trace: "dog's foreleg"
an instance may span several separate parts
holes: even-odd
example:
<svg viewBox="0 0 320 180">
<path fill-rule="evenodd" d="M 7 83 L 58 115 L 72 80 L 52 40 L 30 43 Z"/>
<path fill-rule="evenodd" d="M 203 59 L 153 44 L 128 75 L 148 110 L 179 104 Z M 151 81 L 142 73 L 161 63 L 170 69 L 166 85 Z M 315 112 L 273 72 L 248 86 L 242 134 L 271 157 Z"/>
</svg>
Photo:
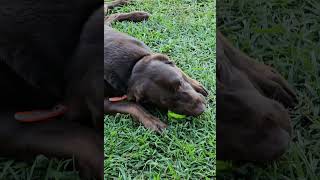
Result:
<svg viewBox="0 0 320 180">
<path fill-rule="evenodd" d="M 125 21 L 140 22 L 146 20 L 150 17 L 150 14 L 146 12 L 134 11 L 136 12 L 124 13 L 114 14 L 105 17 L 105 24 L 109 25 L 110 26 L 112 22 L 119 21 L 117 22 Z"/>
<path fill-rule="evenodd" d="M 161 133 L 167 126 L 166 124 L 161 121 L 157 118 L 148 113 L 147 112 L 144 108 L 139 105 L 135 103 L 127 102 L 117 102 L 115 103 L 108 100 L 104 100 L 104 109 L 105 113 L 120 113 L 129 114 L 133 116 L 133 118 L 140 122 L 147 128 L 155 131 L 159 133 Z"/>
</svg>

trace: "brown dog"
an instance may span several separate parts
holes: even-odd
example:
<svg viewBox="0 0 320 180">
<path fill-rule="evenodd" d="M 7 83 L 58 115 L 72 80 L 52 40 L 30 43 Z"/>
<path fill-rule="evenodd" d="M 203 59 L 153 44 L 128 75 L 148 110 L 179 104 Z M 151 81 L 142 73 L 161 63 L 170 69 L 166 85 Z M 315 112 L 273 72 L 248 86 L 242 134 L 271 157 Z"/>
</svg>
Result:
<svg viewBox="0 0 320 180">
<path fill-rule="evenodd" d="M 285 152 L 290 141 L 291 133 L 292 129 L 288 112 L 283 106 L 290 107 L 294 106 L 296 99 L 295 93 L 284 79 L 272 68 L 263 64 L 256 62 L 230 44 L 222 34 L 218 31 L 217 36 L 217 153 L 218 159 L 225 160 L 239 160 L 262 161 L 273 160 L 277 158 Z"/>
<path fill-rule="evenodd" d="M 114 30 L 105 24 L 104 53 L 104 68 L 105 90 L 105 97 L 107 98 L 104 102 L 105 113 L 129 113 L 146 127 L 160 133 L 167 125 L 146 111 L 140 104 L 143 103 L 150 103 L 158 107 L 168 110 L 168 109 L 177 113 L 194 116 L 200 115 L 205 109 L 205 101 L 204 96 L 208 95 L 204 87 L 198 82 L 189 77 L 171 61 L 165 55 L 153 53 L 144 43 L 132 37 Z M 107 24 L 110 24 L 111 21 L 122 20 L 132 20 L 136 21 L 147 18 L 148 14 L 140 12 L 133 12 L 135 13 L 113 15 L 106 18 Z M 115 96 L 121 96 L 127 94 L 129 102 L 111 102 L 109 98 Z M 122 4 L 123 1 L 118 1 L 118 4 Z M 117 3 L 113 2 L 112 7 Z"/>
</svg>

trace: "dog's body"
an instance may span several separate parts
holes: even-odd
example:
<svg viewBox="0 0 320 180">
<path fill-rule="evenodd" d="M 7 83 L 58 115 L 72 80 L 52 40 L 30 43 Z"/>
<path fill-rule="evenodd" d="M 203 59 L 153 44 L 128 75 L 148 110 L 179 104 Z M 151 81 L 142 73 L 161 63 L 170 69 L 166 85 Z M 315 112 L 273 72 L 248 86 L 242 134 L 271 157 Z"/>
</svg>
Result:
<svg viewBox="0 0 320 180">
<path fill-rule="evenodd" d="M 75 156 L 80 166 L 80 172 L 84 179 L 94 178 L 103 179 L 103 134 L 101 133 L 103 118 L 102 102 L 103 96 L 102 66 L 103 52 L 103 5 L 101 1 L 97 0 L 66 1 L 54 0 L 34 2 L 14 1 L 1 1 L 0 6 L 0 21 L 4 24 L 0 25 L 0 78 L 2 86 L 1 93 L 0 132 L 1 156 L 10 156 L 28 159 L 33 156 L 39 154 L 58 157 L 70 157 Z M 49 108 L 58 103 L 64 103 L 69 109 L 64 119 L 53 119 L 49 121 L 30 124 L 21 123 L 14 119 L 14 113 L 20 111 Z"/>
<path fill-rule="evenodd" d="M 139 21 L 147 18 L 149 14 L 141 12 L 133 12 L 133 13 L 113 15 L 107 18 L 105 27 L 104 60 L 105 98 L 107 98 L 104 102 L 104 108 L 106 113 L 129 113 L 139 121 L 147 128 L 160 132 L 167 126 L 164 123 L 146 111 L 140 104 L 146 102 L 167 110 L 171 110 L 178 113 L 195 116 L 201 114 L 205 108 L 205 101 L 203 96 L 207 96 L 207 92 L 202 85 L 185 74 L 169 60 L 167 56 L 153 53 L 144 43 L 132 37 L 114 30 L 109 25 L 111 21 L 124 20 Z M 126 93 L 130 102 L 120 102 L 114 103 L 107 99 L 113 96 L 125 95 Z"/>
<path fill-rule="evenodd" d="M 143 43 L 125 34 L 115 31 L 111 28 L 109 26 L 105 26 L 104 36 L 105 38 L 105 50 L 104 52 L 106 57 L 104 63 L 105 64 L 104 69 L 105 69 L 104 78 L 106 81 L 106 86 L 110 87 L 106 89 L 105 95 L 109 97 L 114 96 L 118 96 L 123 95 L 127 93 L 128 86 L 128 82 L 130 78 L 132 70 L 136 63 L 144 57 L 151 54 L 150 49 Z"/>
</svg>

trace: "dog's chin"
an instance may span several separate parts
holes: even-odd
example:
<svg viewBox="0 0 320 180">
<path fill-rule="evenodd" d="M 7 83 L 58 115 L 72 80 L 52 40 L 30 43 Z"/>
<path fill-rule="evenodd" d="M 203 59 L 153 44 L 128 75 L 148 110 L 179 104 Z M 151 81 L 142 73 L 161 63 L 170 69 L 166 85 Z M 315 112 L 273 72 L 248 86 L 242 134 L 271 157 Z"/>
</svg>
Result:
<svg viewBox="0 0 320 180">
<path fill-rule="evenodd" d="M 205 104 L 202 104 L 202 103 L 198 105 L 197 104 L 196 109 L 195 107 L 192 111 L 192 116 L 198 116 L 202 114 L 206 109 L 206 108 Z"/>
</svg>

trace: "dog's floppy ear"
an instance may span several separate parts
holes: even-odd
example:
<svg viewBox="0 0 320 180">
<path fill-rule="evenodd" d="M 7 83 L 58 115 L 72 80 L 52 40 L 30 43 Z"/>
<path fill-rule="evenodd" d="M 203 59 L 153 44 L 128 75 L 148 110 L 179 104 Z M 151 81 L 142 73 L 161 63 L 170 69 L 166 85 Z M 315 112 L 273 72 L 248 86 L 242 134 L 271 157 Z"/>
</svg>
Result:
<svg viewBox="0 0 320 180">
<path fill-rule="evenodd" d="M 139 61 L 142 62 L 145 64 L 149 63 L 150 62 L 155 60 L 163 62 L 167 64 L 173 65 L 174 67 L 174 64 L 170 59 L 168 56 L 161 54 L 155 53 L 157 54 L 148 55 L 144 57 Z"/>
<path fill-rule="evenodd" d="M 170 59 L 168 56 L 161 54 L 154 54 L 150 56 L 149 59 L 152 60 L 156 60 L 161 61 L 167 64 L 174 65 L 174 64 Z"/>
<path fill-rule="evenodd" d="M 144 71 L 146 67 L 147 64 L 153 59 L 153 55 L 146 55 L 148 56 L 144 56 L 141 60 L 140 59 L 134 67 L 132 71 L 132 72 L 128 85 L 127 95 L 129 100 L 138 102 L 143 98 L 144 94 L 145 85 L 147 80 L 143 78 Z"/>
</svg>

